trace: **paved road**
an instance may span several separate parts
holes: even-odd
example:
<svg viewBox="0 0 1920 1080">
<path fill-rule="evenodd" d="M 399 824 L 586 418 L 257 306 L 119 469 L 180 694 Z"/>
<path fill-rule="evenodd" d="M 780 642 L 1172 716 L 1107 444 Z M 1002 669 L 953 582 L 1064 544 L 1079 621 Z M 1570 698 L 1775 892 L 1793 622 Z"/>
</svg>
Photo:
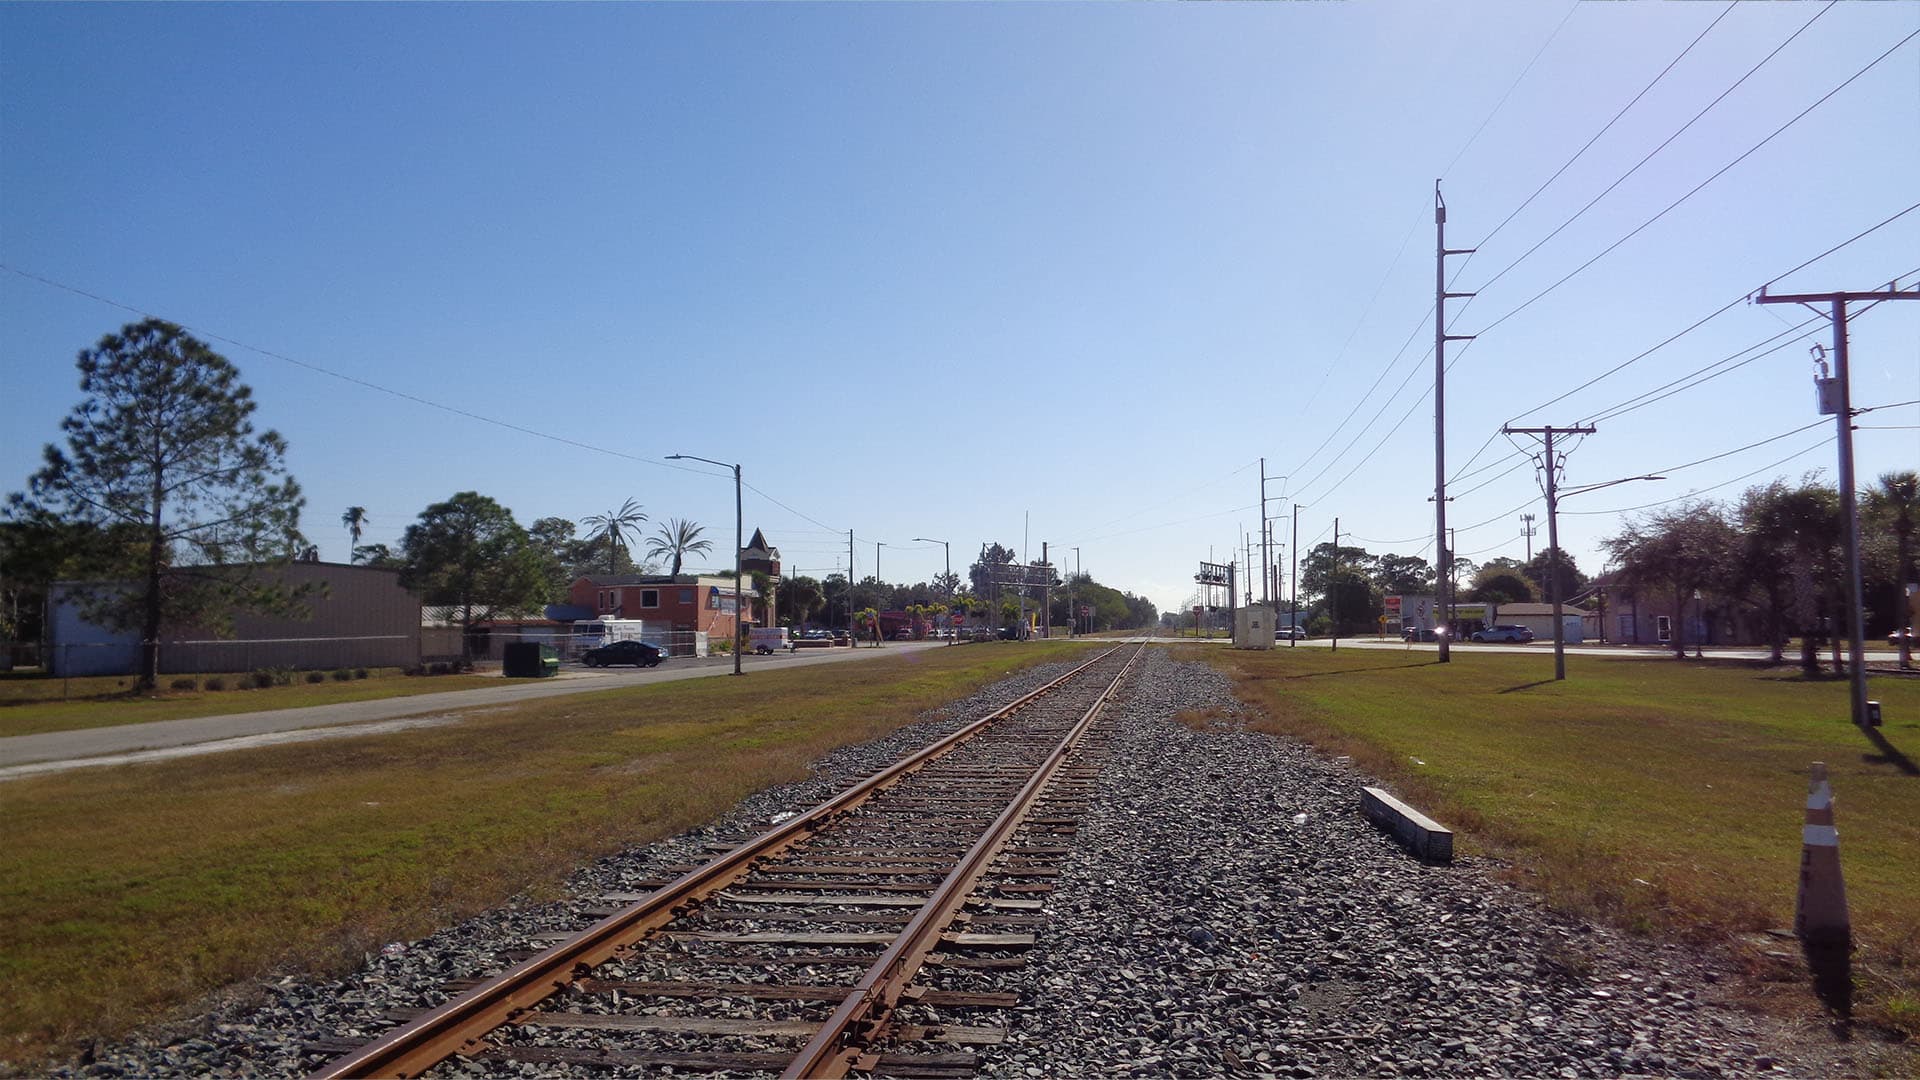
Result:
<svg viewBox="0 0 1920 1080">
<path fill-rule="evenodd" d="M 732 674 L 731 657 L 700 660 L 670 660 L 655 669 L 567 669 L 558 679 L 504 682 L 502 686 L 302 708 L 263 711 L 0 738 L 0 780 L 91 765 L 118 764 L 180 756 L 188 746 L 196 753 L 248 748 L 273 743 L 299 740 L 367 734 L 455 721 L 462 712 L 532 700 L 632 686 Z M 901 642 L 881 648 L 820 649 L 742 658 L 748 672 L 847 662 L 935 648 L 945 644 Z"/>
</svg>

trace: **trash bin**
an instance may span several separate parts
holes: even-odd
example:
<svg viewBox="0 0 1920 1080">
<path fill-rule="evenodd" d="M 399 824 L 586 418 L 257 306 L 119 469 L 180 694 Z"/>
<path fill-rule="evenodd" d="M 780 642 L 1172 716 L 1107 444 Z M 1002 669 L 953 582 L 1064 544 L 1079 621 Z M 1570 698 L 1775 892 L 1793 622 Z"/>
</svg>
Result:
<svg viewBox="0 0 1920 1080">
<path fill-rule="evenodd" d="M 519 678 L 537 678 L 557 675 L 559 668 L 558 652 L 553 646 L 532 642 L 513 642 L 503 645 L 503 673 L 506 677 Z"/>
</svg>

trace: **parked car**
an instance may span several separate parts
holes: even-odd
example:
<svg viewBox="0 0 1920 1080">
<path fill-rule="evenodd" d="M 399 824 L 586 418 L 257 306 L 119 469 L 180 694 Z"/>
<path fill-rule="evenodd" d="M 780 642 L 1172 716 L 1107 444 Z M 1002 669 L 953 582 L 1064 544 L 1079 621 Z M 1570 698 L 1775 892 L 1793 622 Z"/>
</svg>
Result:
<svg viewBox="0 0 1920 1080">
<path fill-rule="evenodd" d="M 831 631 L 831 641 L 834 646 L 851 646 L 853 642 L 849 632 L 843 629 L 835 629 Z"/>
<path fill-rule="evenodd" d="M 802 648 L 818 648 L 831 647 L 834 643 L 832 632 L 822 629 L 808 629 L 793 635 L 789 642 L 789 649 L 794 650 Z"/>
<path fill-rule="evenodd" d="M 1411 642 L 1416 640 L 1424 642 L 1434 642 L 1446 634 L 1446 629 L 1442 627 L 1438 628 L 1431 627 L 1421 628 L 1409 625 L 1404 627 L 1402 633 L 1403 641 Z"/>
<path fill-rule="evenodd" d="M 1508 642 L 1525 643 L 1534 641 L 1535 635 L 1527 626 L 1514 624 L 1499 624 L 1472 634 L 1470 640 L 1476 642 Z"/>
<path fill-rule="evenodd" d="M 896 632 L 894 636 L 896 641 L 909 641 L 914 640 L 914 636 L 913 631 L 909 628 L 902 628 Z"/>
<path fill-rule="evenodd" d="M 1909 626 L 1889 633 L 1887 640 L 1889 645 L 1897 647 L 1901 644 L 1903 638 L 1914 647 L 1920 648 L 1920 636 L 1916 635 L 1914 627 Z"/>
<path fill-rule="evenodd" d="M 661 651 L 654 646 L 638 640 L 623 640 L 585 651 L 581 659 L 587 666 L 604 668 L 616 664 L 630 664 L 640 667 L 653 667 L 658 665 L 662 658 Z"/>
<path fill-rule="evenodd" d="M 1275 631 L 1275 640 L 1307 640 L 1309 635 L 1301 627 L 1278 627 Z"/>
</svg>

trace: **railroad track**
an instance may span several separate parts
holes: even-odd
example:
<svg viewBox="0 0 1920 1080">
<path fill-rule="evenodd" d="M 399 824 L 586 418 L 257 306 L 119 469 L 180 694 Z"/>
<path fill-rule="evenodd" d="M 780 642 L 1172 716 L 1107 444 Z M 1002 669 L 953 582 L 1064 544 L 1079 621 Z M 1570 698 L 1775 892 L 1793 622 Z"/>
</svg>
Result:
<svg viewBox="0 0 1920 1080">
<path fill-rule="evenodd" d="M 990 988 L 994 974 L 1021 966 L 1098 769 L 1096 719 L 1145 646 L 1123 644 L 816 806 L 661 882 L 593 925 L 326 1064 L 314 1077 L 422 1076 L 447 1059 L 499 1063 L 504 1076 L 528 1066 L 770 1073 L 796 1077 L 878 1073 L 890 1076 L 965 1077 L 977 1069 L 976 1047 L 1002 1041 L 996 1013 L 1017 1003 L 1015 995 Z"/>
</svg>

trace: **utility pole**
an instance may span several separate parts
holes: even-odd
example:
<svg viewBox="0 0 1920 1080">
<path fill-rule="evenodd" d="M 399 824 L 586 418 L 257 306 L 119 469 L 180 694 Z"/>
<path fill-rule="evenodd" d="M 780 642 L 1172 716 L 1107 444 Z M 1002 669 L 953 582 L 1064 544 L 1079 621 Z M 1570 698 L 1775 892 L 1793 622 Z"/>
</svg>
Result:
<svg viewBox="0 0 1920 1080">
<path fill-rule="evenodd" d="M 1436 178 L 1435 189 L 1436 258 L 1435 349 L 1435 465 L 1436 547 L 1442 551 L 1436 579 L 1445 593 L 1436 598 L 1436 606 L 1446 611 L 1451 605 L 1451 551 L 1447 549 L 1445 445 L 1445 346 L 1448 341 L 1471 340 L 1472 335 L 1450 335 L 1446 333 L 1446 299 L 1472 297 L 1475 293 L 1448 293 L 1445 286 L 1445 258 L 1450 255 L 1470 254 L 1477 249 L 1448 249 L 1445 244 L 1446 207 L 1440 189 L 1440 181 Z M 1450 663 L 1450 643 L 1447 635 L 1438 635 L 1438 662 Z"/>
<path fill-rule="evenodd" d="M 1769 295 L 1764 285 L 1754 300 L 1761 304 L 1793 303 L 1810 305 L 1822 302 L 1830 305 L 1835 366 L 1831 387 L 1836 399 L 1823 403 L 1823 412 L 1832 411 L 1836 418 L 1839 464 L 1838 480 L 1844 519 L 1843 535 L 1847 565 L 1848 625 L 1852 655 L 1850 666 L 1851 714 L 1854 724 L 1865 727 L 1870 721 L 1865 667 L 1864 630 L 1858 510 L 1854 471 L 1848 342 L 1846 328 L 1848 302 L 1920 299 L 1920 284 L 1910 290 L 1900 290 L 1894 281 L 1886 289 L 1872 291 Z"/>
<path fill-rule="evenodd" d="M 1043 638 L 1050 638 L 1051 622 L 1050 595 L 1052 573 L 1050 566 L 1048 542 L 1043 540 L 1043 566 L 1047 567 L 1042 589 L 1042 598 Z"/>
<path fill-rule="evenodd" d="M 1076 634 L 1080 633 L 1079 626 L 1079 613 L 1076 598 L 1077 580 L 1081 574 L 1080 547 L 1076 546 L 1072 548 L 1076 557 L 1075 580 L 1070 584 L 1069 591 L 1070 624 L 1072 628 L 1071 633 Z"/>
<path fill-rule="evenodd" d="M 1298 625 L 1297 621 L 1298 607 L 1297 603 L 1298 577 L 1298 525 L 1299 503 L 1293 505 L 1291 542 L 1289 546 L 1292 553 L 1291 576 L 1291 592 L 1289 649 L 1297 646 Z"/>
<path fill-rule="evenodd" d="M 847 607 L 847 626 L 849 638 L 849 648 L 854 647 L 856 641 L 853 610 L 854 558 L 854 530 L 848 529 L 848 565 L 846 595 Z"/>
<path fill-rule="evenodd" d="M 1523 522 L 1523 533 L 1526 540 L 1526 561 L 1530 564 L 1532 559 L 1531 548 L 1531 541 L 1535 533 L 1534 521 L 1536 516 L 1530 513 L 1520 515 Z"/>
<path fill-rule="evenodd" d="M 1555 680 L 1565 680 L 1563 606 L 1563 600 L 1557 587 L 1560 553 L 1557 541 L 1557 462 L 1554 455 L 1553 443 L 1555 435 L 1592 434 L 1596 429 L 1590 426 L 1525 428 L 1503 427 L 1503 433 L 1541 435 L 1544 440 L 1544 461 L 1549 539 L 1549 564 L 1546 577 L 1546 587 L 1553 605 Z"/>
<path fill-rule="evenodd" d="M 1327 590 L 1332 628 L 1330 647 L 1332 651 L 1337 651 L 1339 636 L 1337 591 L 1340 558 L 1339 553 L 1339 517 L 1334 520 L 1333 535 L 1332 561 Z"/>
</svg>

